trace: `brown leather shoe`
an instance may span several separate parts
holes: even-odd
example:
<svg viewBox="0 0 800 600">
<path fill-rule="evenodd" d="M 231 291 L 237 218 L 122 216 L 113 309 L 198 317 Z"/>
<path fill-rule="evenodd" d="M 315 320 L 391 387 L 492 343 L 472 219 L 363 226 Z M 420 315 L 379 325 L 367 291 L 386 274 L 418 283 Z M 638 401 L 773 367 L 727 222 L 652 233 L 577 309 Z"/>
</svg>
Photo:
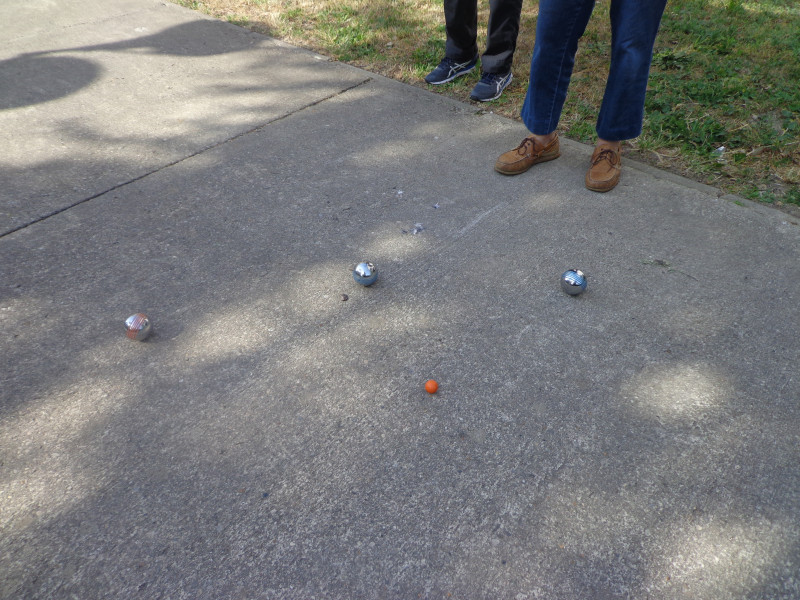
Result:
<svg viewBox="0 0 800 600">
<path fill-rule="evenodd" d="M 621 172 L 621 145 L 601 144 L 596 147 L 591 158 L 591 165 L 586 175 L 585 181 L 586 187 L 590 190 L 597 192 L 608 192 L 616 186 L 620 178 Z"/>
<path fill-rule="evenodd" d="M 495 164 L 495 170 L 500 173 L 506 175 L 515 175 L 520 174 L 526 171 L 535 164 L 552 160 L 560 156 L 559 143 L 557 132 L 554 139 L 544 147 L 531 136 L 526 137 L 518 147 L 501 155 L 497 160 Z"/>
</svg>

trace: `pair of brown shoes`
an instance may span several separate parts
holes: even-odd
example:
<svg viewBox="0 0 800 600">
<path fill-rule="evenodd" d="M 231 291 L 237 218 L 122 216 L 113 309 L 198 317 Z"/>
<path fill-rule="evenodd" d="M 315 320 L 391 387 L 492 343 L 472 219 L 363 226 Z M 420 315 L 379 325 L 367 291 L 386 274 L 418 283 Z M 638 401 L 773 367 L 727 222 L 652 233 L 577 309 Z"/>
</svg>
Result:
<svg viewBox="0 0 800 600">
<path fill-rule="evenodd" d="M 496 161 L 495 170 L 504 175 L 515 175 L 523 173 L 536 164 L 552 160 L 560 156 L 559 140 L 557 132 L 552 140 L 544 146 L 531 136 L 526 137 L 518 147 L 501 155 Z M 595 148 L 591 160 L 591 165 L 586 175 L 585 182 L 587 189 L 598 192 L 607 192 L 614 188 L 619 180 L 621 172 L 621 148 L 619 144 L 600 144 Z"/>
</svg>

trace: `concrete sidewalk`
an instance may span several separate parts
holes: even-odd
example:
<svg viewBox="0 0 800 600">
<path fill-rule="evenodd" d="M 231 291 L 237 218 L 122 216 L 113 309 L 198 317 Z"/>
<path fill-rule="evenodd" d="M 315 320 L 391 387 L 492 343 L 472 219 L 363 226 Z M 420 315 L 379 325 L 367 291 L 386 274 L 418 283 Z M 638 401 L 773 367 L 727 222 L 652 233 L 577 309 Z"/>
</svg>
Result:
<svg viewBox="0 0 800 600">
<path fill-rule="evenodd" d="M 148 0 L 10 1 L 0 5 L 0 131 L 0 530 L 0 598 L 498 598 L 563 600 L 621 598 L 800 598 L 800 228 L 792 217 L 626 160 L 622 183 L 606 196 L 586 191 L 582 181 L 591 148 L 565 141 L 560 158 L 512 179 L 492 172 L 493 159 L 526 135 L 520 123 L 310 53 L 170 4 Z M 121 324 L 136 311 L 150 315 L 156 333 L 144 344 L 127 340 Z M 589 273 L 589 290 L 576 298 L 561 293 L 558 275 L 572 266 Z M 369 289 L 355 285 L 350 270 L 363 258 L 377 263 L 381 279 Z M 435 397 L 422 389 L 429 377 L 441 384 Z"/>
</svg>

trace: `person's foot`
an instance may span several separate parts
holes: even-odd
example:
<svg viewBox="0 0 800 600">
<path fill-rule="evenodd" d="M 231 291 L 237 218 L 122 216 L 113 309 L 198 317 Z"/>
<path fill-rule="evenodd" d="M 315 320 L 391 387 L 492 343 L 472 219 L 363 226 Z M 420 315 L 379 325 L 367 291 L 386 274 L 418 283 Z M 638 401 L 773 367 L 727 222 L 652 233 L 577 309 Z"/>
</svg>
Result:
<svg viewBox="0 0 800 600">
<path fill-rule="evenodd" d="M 486 102 L 499 98 L 502 93 L 512 80 L 512 72 L 506 73 L 483 73 L 482 77 L 471 92 L 470 99 L 477 101 Z"/>
<path fill-rule="evenodd" d="M 542 141 L 533 135 L 526 137 L 518 147 L 503 154 L 495 162 L 495 171 L 505 175 L 515 175 L 523 173 L 536 164 L 552 160 L 560 156 L 558 133 L 553 133 L 552 139 Z"/>
<path fill-rule="evenodd" d="M 616 186 L 620 178 L 621 172 L 621 145 L 617 143 L 600 142 L 596 147 L 591 158 L 591 166 L 587 172 L 585 180 L 586 186 L 589 190 L 597 192 L 608 192 Z"/>
<path fill-rule="evenodd" d="M 473 59 L 463 62 L 459 62 L 447 57 L 443 58 L 436 68 L 423 79 L 428 83 L 435 85 L 440 85 L 452 81 L 458 77 L 466 74 L 473 70 L 477 64 L 478 56 L 476 55 Z"/>
</svg>

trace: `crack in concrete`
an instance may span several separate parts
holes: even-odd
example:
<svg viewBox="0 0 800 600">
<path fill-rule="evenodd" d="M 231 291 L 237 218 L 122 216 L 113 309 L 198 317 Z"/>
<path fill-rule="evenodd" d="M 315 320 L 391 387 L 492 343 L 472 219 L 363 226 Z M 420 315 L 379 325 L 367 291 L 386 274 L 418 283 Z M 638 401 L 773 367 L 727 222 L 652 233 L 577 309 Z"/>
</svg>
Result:
<svg viewBox="0 0 800 600">
<path fill-rule="evenodd" d="M 104 190 L 38 217 L 32 220 L 0 233 L 0 239 L 21 230 L 44 221 L 93 200 L 169 168 L 240 138 L 260 131 L 272 124 L 293 116 L 303 111 L 345 94 L 370 82 L 374 78 L 368 77 L 334 93 L 314 101 L 225 139 L 204 147 L 192 153 L 170 162 Z"/>
</svg>

